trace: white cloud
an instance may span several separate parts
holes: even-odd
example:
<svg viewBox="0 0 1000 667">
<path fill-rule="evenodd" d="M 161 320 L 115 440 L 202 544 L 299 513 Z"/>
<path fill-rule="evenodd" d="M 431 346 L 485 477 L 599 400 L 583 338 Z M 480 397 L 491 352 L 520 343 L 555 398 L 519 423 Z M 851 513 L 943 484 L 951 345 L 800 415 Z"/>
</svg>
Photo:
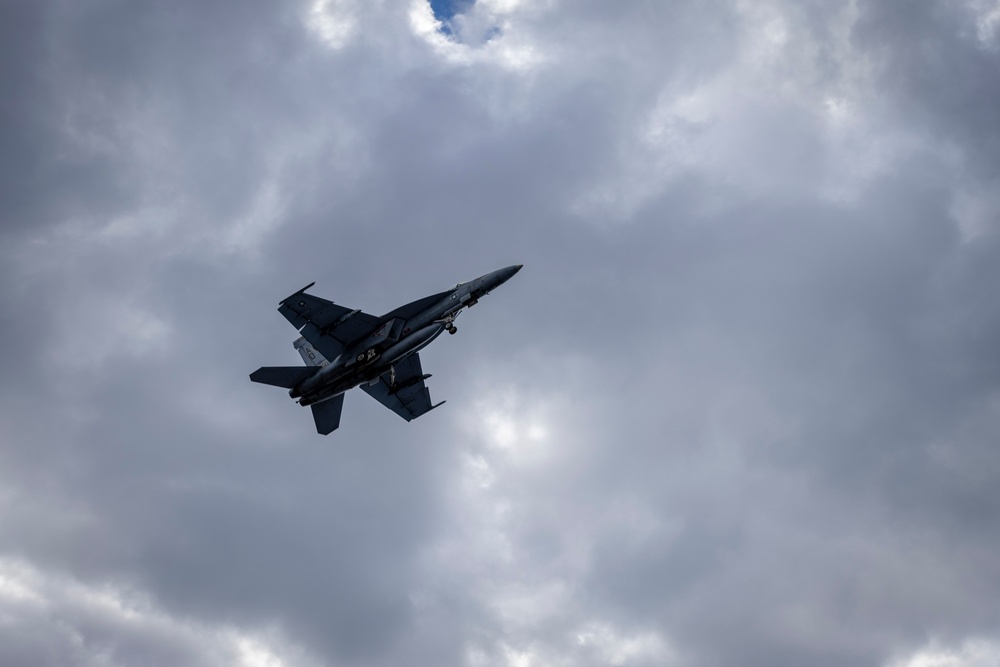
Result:
<svg viewBox="0 0 1000 667">
<path fill-rule="evenodd" d="M 658 633 L 649 631 L 625 635 L 607 623 L 589 623 L 578 631 L 576 635 L 579 645 L 594 652 L 601 662 L 617 666 L 640 664 L 652 664 L 665 666 L 679 663 L 676 654 Z"/>
<path fill-rule="evenodd" d="M 780 2 L 754 3 L 736 2 L 735 53 L 727 62 L 703 78 L 683 86 L 671 79 L 635 123 L 633 132 L 625 132 L 610 169 L 601 171 L 597 183 L 588 184 L 570 208 L 587 218 L 631 219 L 639 208 L 685 176 L 695 175 L 736 195 L 733 203 L 737 205 L 746 197 L 799 198 L 815 194 L 839 201 L 855 199 L 871 179 L 881 174 L 904 149 L 907 138 L 883 126 L 880 107 L 871 103 L 875 96 L 870 58 L 852 43 L 852 32 L 860 14 L 855 1 L 833 10 L 824 32 L 817 32 L 799 7 Z M 721 198 L 713 208 L 726 208 Z"/>
<path fill-rule="evenodd" d="M 976 35 L 981 45 L 985 48 L 994 51 L 998 49 L 997 33 L 1000 26 L 1000 3 L 996 0 L 967 0 L 966 5 L 973 15 L 976 29 Z"/>
<path fill-rule="evenodd" d="M 413 34 L 432 47 L 437 56 L 452 65 L 472 66 L 496 65 L 503 69 L 526 74 L 550 60 L 544 48 L 518 29 L 517 25 L 509 16 L 520 6 L 515 3 L 474 5 L 468 17 L 461 15 L 453 19 L 460 28 L 480 34 L 480 38 L 468 44 L 442 33 L 443 24 L 435 18 L 428 0 L 410 0 L 408 16 Z M 482 36 L 495 33 L 494 37 L 482 42 Z"/>
<path fill-rule="evenodd" d="M 356 0 L 315 0 L 308 11 L 307 26 L 332 49 L 340 49 L 347 45 L 356 32 L 358 22 L 357 15 Z"/>
<path fill-rule="evenodd" d="M 188 664 L 227 664 L 236 667 L 278 667 L 320 664 L 299 647 L 289 643 L 274 628 L 243 628 L 229 624 L 214 624 L 199 621 L 188 616 L 175 616 L 155 604 L 140 592 L 109 583 L 94 584 L 76 579 L 62 572 L 42 569 L 23 560 L 0 557 L 0 615 L 4 620 L 0 633 L 9 644 L 33 641 L 30 636 L 16 637 L 17 630 L 33 626 L 46 630 L 37 640 L 47 643 L 47 655 L 62 654 L 73 664 L 111 667 L 132 664 L 145 652 L 159 653 Z"/>
<path fill-rule="evenodd" d="M 937 642 L 932 642 L 926 647 L 905 658 L 898 659 L 888 663 L 888 667 L 994 667 L 1000 663 L 1000 643 L 986 639 L 968 639 L 959 645 L 950 647 L 944 646 Z"/>
</svg>

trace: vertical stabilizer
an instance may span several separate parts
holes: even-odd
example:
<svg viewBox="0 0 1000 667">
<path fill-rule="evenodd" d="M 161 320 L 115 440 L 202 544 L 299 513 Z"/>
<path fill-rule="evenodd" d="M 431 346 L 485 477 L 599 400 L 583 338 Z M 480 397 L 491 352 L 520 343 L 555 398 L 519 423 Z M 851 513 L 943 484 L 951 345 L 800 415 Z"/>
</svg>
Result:
<svg viewBox="0 0 1000 667">
<path fill-rule="evenodd" d="M 328 365 L 329 361 L 308 342 L 304 337 L 300 337 L 293 343 L 293 347 L 298 351 L 306 365 L 324 367 Z"/>
</svg>

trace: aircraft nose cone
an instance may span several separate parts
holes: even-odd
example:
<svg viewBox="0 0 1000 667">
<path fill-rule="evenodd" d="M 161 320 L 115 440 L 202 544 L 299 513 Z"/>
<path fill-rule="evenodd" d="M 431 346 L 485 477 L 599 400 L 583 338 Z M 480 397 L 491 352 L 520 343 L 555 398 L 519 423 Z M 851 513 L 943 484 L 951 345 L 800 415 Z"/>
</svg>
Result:
<svg viewBox="0 0 1000 667">
<path fill-rule="evenodd" d="M 519 272 L 523 265 L 521 264 L 516 264 L 501 270 L 505 278 L 509 278 Z"/>
<path fill-rule="evenodd" d="M 522 265 L 518 264 L 499 269 L 483 276 L 479 279 L 483 290 L 488 293 L 508 280 L 522 268 Z"/>
<path fill-rule="evenodd" d="M 507 267 L 496 272 L 498 280 L 498 284 L 501 284 L 507 281 L 521 269 L 523 265 L 519 264 Z"/>
</svg>

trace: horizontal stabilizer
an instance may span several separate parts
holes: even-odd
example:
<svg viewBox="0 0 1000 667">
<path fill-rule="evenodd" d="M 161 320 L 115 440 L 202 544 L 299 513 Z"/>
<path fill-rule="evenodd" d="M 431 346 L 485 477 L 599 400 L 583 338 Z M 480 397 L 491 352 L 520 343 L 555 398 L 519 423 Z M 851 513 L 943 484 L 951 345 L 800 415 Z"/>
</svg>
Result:
<svg viewBox="0 0 1000 667">
<path fill-rule="evenodd" d="M 292 389 L 302 381 L 320 370 L 319 366 L 296 366 L 294 367 L 262 367 L 250 374 L 250 379 L 254 382 Z"/>
<path fill-rule="evenodd" d="M 320 435 L 327 435 L 339 427 L 344 399 L 344 394 L 340 394 L 328 400 L 313 404 L 311 406 L 312 411 L 317 431 Z"/>
</svg>

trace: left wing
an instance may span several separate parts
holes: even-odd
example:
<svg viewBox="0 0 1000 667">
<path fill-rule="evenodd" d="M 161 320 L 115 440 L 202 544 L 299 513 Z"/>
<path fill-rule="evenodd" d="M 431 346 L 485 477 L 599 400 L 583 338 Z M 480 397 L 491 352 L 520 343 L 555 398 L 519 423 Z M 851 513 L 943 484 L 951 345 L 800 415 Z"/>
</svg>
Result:
<svg viewBox="0 0 1000 667">
<path fill-rule="evenodd" d="M 304 293 L 313 283 L 281 301 L 278 311 L 311 343 L 329 360 L 334 360 L 342 351 L 345 346 L 371 332 L 380 323 L 380 318 L 363 312 L 338 305 L 328 300 Z"/>
<path fill-rule="evenodd" d="M 395 364 L 395 386 L 390 385 L 390 373 L 383 373 L 375 385 L 365 384 L 361 385 L 362 390 L 406 420 L 410 421 L 441 405 L 444 401 L 435 405 L 431 403 L 429 392 L 423 381 L 431 375 L 423 373 L 418 353 L 414 353 L 401 362 Z"/>
</svg>

